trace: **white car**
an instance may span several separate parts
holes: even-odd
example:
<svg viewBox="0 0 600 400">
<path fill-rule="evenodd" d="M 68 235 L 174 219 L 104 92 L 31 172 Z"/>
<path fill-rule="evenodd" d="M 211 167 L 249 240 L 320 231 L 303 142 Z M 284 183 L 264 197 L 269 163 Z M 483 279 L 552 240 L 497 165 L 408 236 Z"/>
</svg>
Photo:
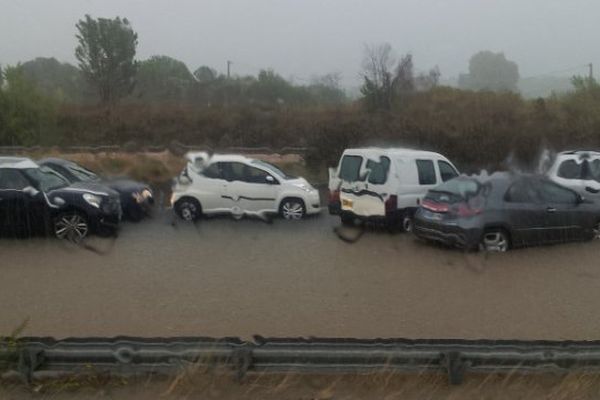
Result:
<svg viewBox="0 0 600 400">
<path fill-rule="evenodd" d="M 356 219 L 381 221 L 391 226 L 400 224 L 405 231 L 412 231 L 412 218 L 427 191 L 446 181 L 458 176 L 458 171 L 448 159 L 438 153 L 402 148 L 357 148 L 345 150 L 341 157 L 337 168 L 330 169 L 329 192 L 330 190 L 329 207 L 330 214 L 339 214 L 343 224 L 352 224 Z"/>
<path fill-rule="evenodd" d="M 565 151 L 557 154 L 551 166 L 546 173 L 549 178 L 557 183 L 570 188 L 578 192 L 584 196 L 594 198 L 600 198 L 600 152 L 594 151 L 576 150 L 578 151 Z"/>
<path fill-rule="evenodd" d="M 194 221 L 202 215 L 229 214 L 238 219 L 246 215 L 264 216 L 268 214 L 280 214 L 283 218 L 293 220 L 302 219 L 305 215 L 316 214 L 321 211 L 319 192 L 304 179 L 290 176 L 275 166 L 266 162 L 237 155 L 221 155 L 217 154 L 210 156 L 204 152 L 187 153 L 187 165 L 179 177 L 173 189 L 171 204 L 178 215 L 185 220 Z"/>
</svg>

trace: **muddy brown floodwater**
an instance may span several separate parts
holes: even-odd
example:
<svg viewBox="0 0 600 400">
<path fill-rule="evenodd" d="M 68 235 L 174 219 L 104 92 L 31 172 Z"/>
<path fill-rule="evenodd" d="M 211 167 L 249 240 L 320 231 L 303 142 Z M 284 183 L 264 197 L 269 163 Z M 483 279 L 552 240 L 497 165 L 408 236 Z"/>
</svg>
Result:
<svg viewBox="0 0 600 400">
<path fill-rule="evenodd" d="M 118 240 L 92 238 L 89 242 L 96 252 L 50 239 L 0 240 L 0 334 L 9 333 L 25 319 L 30 318 L 24 335 L 79 336 L 137 335 L 141 336 L 224 335 L 306 336 L 353 337 L 569 339 L 600 339 L 600 284 L 599 241 L 517 250 L 504 254 L 465 253 L 419 242 L 410 235 L 369 230 L 353 245 L 342 241 L 332 231 L 339 221 L 325 213 L 319 217 L 297 222 L 277 220 L 270 224 L 255 220 L 236 221 L 226 218 L 204 220 L 196 225 L 179 222 L 168 210 L 138 224 L 124 224 Z"/>
</svg>

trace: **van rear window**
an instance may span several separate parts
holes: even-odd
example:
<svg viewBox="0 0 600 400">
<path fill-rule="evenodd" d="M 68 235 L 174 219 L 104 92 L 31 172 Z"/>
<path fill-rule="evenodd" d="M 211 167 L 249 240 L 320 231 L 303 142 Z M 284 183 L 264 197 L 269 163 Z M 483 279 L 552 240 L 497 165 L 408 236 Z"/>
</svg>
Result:
<svg viewBox="0 0 600 400">
<path fill-rule="evenodd" d="M 363 160 L 361 156 L 353 156 L 347 155 L 342 158 L 339 174 L 339 178 L 343 180 L 352 182 L 360 180 L 359 178 L 360 168 Z"/>
<path fill-rule="evenodd" d="M 368 182 L 372 184 L 384 184 L 387 180 L 388 173 L 390 166 L 390 159 L 385 156 L 381 156 L 379 162 L 371 159 L 367 160 L 366 168 L 370 171 L 368 177 Z"/>
</svg>

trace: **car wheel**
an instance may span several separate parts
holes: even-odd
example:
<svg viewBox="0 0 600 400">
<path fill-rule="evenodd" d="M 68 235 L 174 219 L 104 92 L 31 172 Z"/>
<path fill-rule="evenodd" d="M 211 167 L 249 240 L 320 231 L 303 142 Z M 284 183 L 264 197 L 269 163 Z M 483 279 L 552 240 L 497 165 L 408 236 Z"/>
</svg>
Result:
<svg viewBox="0 0 600 400">
<path fill-rule="evenodd" d="M 127 217 L 130 221 L 135 222 L 139 222 L 143 219 L 144 215 L 144 213 L 140 206 L 134 205 L 135 206 L 130 206 L 127 211 Z"/>
<path fill-rule="evenodd" d="M 490 229 L 483 234 L 480 244 L 479 248 L 483 251 L 492 252 L 505 252 L 509 249 L 510 245 L 508 234 L 504 230 L 500 229 Z"/>
<path fill-rule="evenodd" d="M 409 232 L 409 233 L 413 231 L 413 220 L 412 216 L 407 213 L 407 214 L 404 215 L 402 219 L 402 228 L 404 232 Z"/>
<path fill-rule="evenodd" d="M 200 203 L 196 200 L 191 198 L 183 198 L 178 201 L 175 205 L 175 210 L 178 216 L 183 220 L 192 222 L 197 220 L 202 214 Z"/>
<path fill-rule="evenodd" d="M 340 217 L 342 225 L 347 226 L 354 226 L 355 224 L 355 218 L 351 215 L 345 214 L 341 214 Z"/>
<path fill-rule="evenodd" d="M 55 218 L 54 223 L 54 233 L 57 238 L 62 239 L 66 239 L 72 242 L 77 243 L 81 242 L 89 234 L 90 228 L 86 217 L 82 214 L 76 211 L 62 213 Z"/>
<path fill-rule="evenodd" d="M 290 198 L 282 201 L 280 208 L 280 213 L 283 218 L 289 220 L 299 220 L 303 218 L 306 211 L 304 203 L 301 199 Z"/>
<path fill-rule="evenodd" d="M 594 225 L 593 232 L 593 240 L 600 240 L 600 221 L 599 221 Z"/>
</svg>

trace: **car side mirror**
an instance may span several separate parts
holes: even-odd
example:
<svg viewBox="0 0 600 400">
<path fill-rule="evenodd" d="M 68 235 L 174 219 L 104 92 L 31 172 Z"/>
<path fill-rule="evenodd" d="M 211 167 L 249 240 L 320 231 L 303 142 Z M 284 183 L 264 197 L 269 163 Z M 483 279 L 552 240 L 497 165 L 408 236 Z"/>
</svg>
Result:
<svg viewBox="0 0 600 400">
<path fill-rule="evenodd" d="M 583 195 L 579 194 L 578 195 L 577 193 L 576 204 L 580 204 L 585 202 L 585 197 Z"/>
<path fill-rule="evenodd" d="M 31 186 L 28 186 L 24 188 L 23 191 L 25 193 L 32 197 L 35 197 L 39 192 L 39 191 Z"/>
<path fill-rule="evenodd" d="M 266 183 L 269 184 L 275 184 L 277 183 L 274 178 L 270 175 L 267 175 L 265 178 Z"/>
</svg>

